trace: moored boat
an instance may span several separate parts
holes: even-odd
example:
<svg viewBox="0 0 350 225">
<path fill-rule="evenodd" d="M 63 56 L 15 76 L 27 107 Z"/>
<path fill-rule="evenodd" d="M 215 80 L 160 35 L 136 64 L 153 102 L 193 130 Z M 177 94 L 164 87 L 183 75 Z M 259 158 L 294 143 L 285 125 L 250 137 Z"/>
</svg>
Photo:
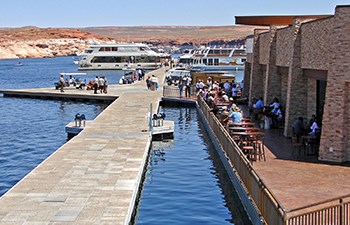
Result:
<svg viewBox="0 0 350 225">
<path fill-rule="evenodd" d="M 246 60 L 246 56 L 245 49 L 241 48 L 213 48 L 209 47 L 207 48 L 201 49 L 194 51 L 191 55 L 191 61 L 190 59 L 191 64 L 189 68 L 193 71 L 225 71 L 240 70 L 244 70 L 244 65 Z"/>
<path fill-rule="evenodd" d="M 145 44 L 127 43 L 129 44 L 106 44 L 92 45 L 81 54 L 82 59 L 79 62 L 78 66 L 78 70 L 100 70 L 102 69 L 113 70 L 115 69 L 120 70 L 124 68 L 142 68 L 148 70 L 154 69 L 158 68 L 161 64 L 160 55 L 152 50 Z"/>
</svg>

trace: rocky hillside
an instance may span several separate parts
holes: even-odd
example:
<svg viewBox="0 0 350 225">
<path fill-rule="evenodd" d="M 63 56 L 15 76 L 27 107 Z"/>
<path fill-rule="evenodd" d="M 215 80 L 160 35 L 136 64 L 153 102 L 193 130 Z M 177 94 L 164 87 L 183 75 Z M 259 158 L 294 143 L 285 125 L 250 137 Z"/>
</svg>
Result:
<svg viewBox="0 0 350 225">
<path fill-rule="evenodd" d="M 142 26 L 138 27 L 91 27 L 79 29 L 47 28 L 30 27 L 14 28 L 0 28 L 0 59 L 7 58 L 19 58 L 48 57 L 74 55 L 84 50 L 89 45 L 96 42 L 104 42 L 108 41 L 115 42 L 138 42 L 151 43 L 155 45 L 170 46 L 191 42 L 198 45 L 212 43 L 216 45 L 223 44 L 242 39 L 253 33 L 254 27 L 248 26 L 222 26 L 212 27 L 190 26 Z"/>
<path fill-rule="evenodd" d="M 191 42 L 198 45 L 201 44 L 206 44 L 210 42 L 229 42 L 235 40 L 243 39 L 247 36 L 253 34 L 254 28 L 253 26 L 146 26 L 124 27 L 110 26 L 108 27 L 89 27 L 81 29 L 83 31 L 101 35 L 101 36 L 113 38 L 118 41 L 129 42 L 145 42 L 157 45 L 180 45 L 187 42 Z"/>
<path fill-rule="evenodd" d="M 21 28 L 16 28 L 0 29 L 0 58 L 22 58 L 47 57 L 73 55 L 84 50 L 89 45 L 96 41 L 109 41 L 112 39 L 74 29 L 48 28 L 26 27 Z"/>
</svg>

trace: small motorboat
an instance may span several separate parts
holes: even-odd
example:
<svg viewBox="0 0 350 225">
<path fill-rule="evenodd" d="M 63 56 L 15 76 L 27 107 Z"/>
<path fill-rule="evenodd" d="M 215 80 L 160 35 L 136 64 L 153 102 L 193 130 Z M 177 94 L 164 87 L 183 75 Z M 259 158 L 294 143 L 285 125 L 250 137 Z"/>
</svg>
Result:
<svg viewBox="0 0 350 225">
<path fill-rule="evenodd" d="M 19 66 L 23 66 L 23 63 L 20 61 L 15 65 Z"/>
<path fill-rule="evenodd" d="M 79 63 L 79 58 L 77 58 L 73 57 L 73 64 L 78 65 Z"/>
</svg>

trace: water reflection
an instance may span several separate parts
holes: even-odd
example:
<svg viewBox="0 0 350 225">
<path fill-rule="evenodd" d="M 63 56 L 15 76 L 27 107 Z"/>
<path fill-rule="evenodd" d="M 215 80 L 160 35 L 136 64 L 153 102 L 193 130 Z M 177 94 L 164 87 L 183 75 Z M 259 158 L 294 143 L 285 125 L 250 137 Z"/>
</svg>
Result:
<svg viewBox="0 0 350 225">
<path fill-rule="evenodd" d="M 166 119 L 175 121 L 175 128 L 174 141 L 165 143 L 161 142 L 153 142 L 148 166 L 145 178 L 144 185 L 136 218 L 136 224 L 232 224 L 246 225 L 250 223 L 231 185 L 219 158 L 203 126 L 198 120 L 198 115 L 195 108 L 165 107 L 161 110 L 166 113 Z"/>
<path fill-rule="evenodd" d="M 208 159 L 213 162 L 213 167 L 210 168 L 212 174 L 218 179 L 217 182 L 218 185 L 222 191 L 221 193 L 224 195 L 225 206 L 228 207 L 231 213 L 232 217 L 229 222 L 239 225 L 246 225 L 252 224 L 248 217 L 238 196 L 234 189 L 232 184 L 223 164 L 222 163 L 220 157 L 218 153 L 215 149 L 207 132 L 205 127 L 201 121 L 198 125 L 200 131 L 203 135 L 201 137 L 203 141 L 208 147 L 208 155 L 209 153 Z"/>
</svg>

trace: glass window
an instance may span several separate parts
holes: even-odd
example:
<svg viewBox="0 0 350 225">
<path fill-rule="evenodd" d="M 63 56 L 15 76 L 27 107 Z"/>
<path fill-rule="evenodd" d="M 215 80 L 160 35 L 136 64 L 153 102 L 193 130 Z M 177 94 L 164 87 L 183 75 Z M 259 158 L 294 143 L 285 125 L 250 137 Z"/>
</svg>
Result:
<svg viewBox="0 0 350 225">
<path fill-rule="evenodd" d="M 219 60 L 220 59 L 216 58 L 214 60 L 214 65 L 219 65 Z"/>
</svg>

